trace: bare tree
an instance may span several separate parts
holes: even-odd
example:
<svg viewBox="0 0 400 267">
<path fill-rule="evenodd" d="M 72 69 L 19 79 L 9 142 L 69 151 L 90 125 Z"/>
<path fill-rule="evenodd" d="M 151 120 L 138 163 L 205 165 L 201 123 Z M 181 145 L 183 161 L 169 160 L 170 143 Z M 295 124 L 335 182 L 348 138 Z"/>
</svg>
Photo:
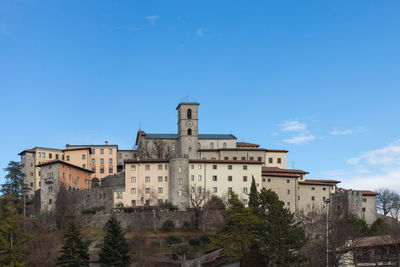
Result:
<svg viewBox="0 0 400 267">
<path fill-rule="evenodd" d="M 140 144 L 138 150 L 139 157 L 144 158 L 169 158 L 173 156 L 173 150 L 169 144 L 164 140 L 160 139 L 152 139 L 148 140 L 143 140 Z"/>
<path fill-rule="evenodd" d="M 385 216 L 389 216 L 389 215 L 394 217 L 397 219 L 399 215 L 400 209 L 400 196 L 398 193 L 387 188 L 382 188 L 378 190 L 377 191 L 378 195 L 376 201 L 377 201 L 377 205 L 378 211 L 379 211 Z"/>
<path fill-rule="evenodd" d="M 209 198 L 210 194 L 211 193 L 200 186 L 198 188 L 195 183 L 192 187 L 186 186 L 184 191 L 184 195 L 189 199 L 190 203 L 190 207 L 194 210 L 195 216 L 195 229 L 199 229 L 199 223 L 200 217 L 205 203 Z"/>
</svg>

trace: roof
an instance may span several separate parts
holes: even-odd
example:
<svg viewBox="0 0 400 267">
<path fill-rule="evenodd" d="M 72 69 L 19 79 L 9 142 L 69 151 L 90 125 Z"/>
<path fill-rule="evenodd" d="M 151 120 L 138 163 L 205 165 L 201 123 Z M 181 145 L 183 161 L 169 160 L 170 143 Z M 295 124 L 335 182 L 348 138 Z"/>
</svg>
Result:
<svg viewBox="0 0 400 267">
<path fill-rule="evenodd" d="M 131 149 L 118 149 L 118 151 L 131 152 L 137 152 L 137 150 Z"/>
<path fill-rule="evenodd" d="M 378 195 L 378 193 L 373 191 L 367 190 L 361 190 L 363 196 L 374 196 Z"/>
<path fill-rule="evenodd" d="M 300 181 L 297 183 L 304 185 L 316 185 L 327 186 L 331 186 L 335 185 L 335 183 L 321 182 L 317 180 L 318 181 L 310 180 L 303 180 L 305 181 Z"/>
<path fill-rule="evenodd" d="M 28 149 L 24 150 L 17 155 L 22 155 L 26 153 L 26 152 L 30 153 L 34 153 L 37 152 L 33 149 Z"/>
<path fill-rule="evenodd" d="M 262 170 L 263 174 L 266 173 L 288 173 L 303 174 L 307 174 L 309 173 L 301 170 L 293 169 L 284 169 L 277 167 L 262 167 Z"/>
<path fill-rule="evenodd" d="M 261 145 L 251 143 L 243 142 L 237 142 L 236 145 L 238 147 L 258 147 Z"/>
<path fill-rule="evenodd" d="M 316 179 L 313 179 L 308 181 L 312 181 L 318 182 L 329 183 L 335 183 L 333 184 L 341 183 L 341 181 L 336 180 L 332 180 Z"/>
<path fill-rule="evenodd" d="M 144 158 L 140 159 L 128 159 L 124 160 L 124 163 L 168 163 L 169 161 L 169 159 L 165 158 L 154 159 L 152 158 Z"/>
<path fill-rule="evenodd" d="M 66 149 L 64 150 L 71 150 L 67 147 L 83 148 L 86 147 L 90 148 L 91 147 L 101 147 L 110 146 L 114 146 L 118 147 L 118 145 L 112 144 L 95 145 L 74 145 L 66 144 Z"/>
<path fill-rule="evenodd" d="M 274 153 L 275 152 L 282 153 L 286 153 L 289 151 L 287 150 L 279 150 L 260 148 L 241 147 L 238 147 L 234 148 L 225 148 L 207 149 L 198 149 L 199 152 L 204 152 L 223 151 L 259 151 L 270 152 Z"/>
<path fill-rule="evenodd" d="M 300 174 L 292 173 L 273 172 L 269 172 L 271 173 L 263 173 L 262 176 L 267 176 L 278 177 L 297 178 L 301 175 Z"/>
<path fill-rule="evenodd" d="M 199 134 L 198 137 L 198 139 L 237 139 L 234 135 L 230 134 Z"/>
<path fill-rule="evenodd" d="M 178 139 L 179 135 L 177 134 L 170 134 L 152 133 L 145 133 L 144 135 L 142 134 L 147 139 Z M 234 135 L 230 134 L 199 134 L 198 137 L 198 139 L 236 139 L 236 137 Z"/>
<path fill-rule="evenodd" d="M 53 161 L 49 161 L 39 164 L 37 164 L 36 167 L 46 166 L 47 165 L 56 164 L 58 163 L 67 165 L 87 172 L 93 173 L 92 171 L 81 167 L 70 163 L 65 161 L 59 160 L 51 160 Z"/>
<path fill-rule="evenodd" d="M 381 235 L 383 236 L 379 236 L 363 237 L 355 239 L 352 245 L 354 247 L 368 247 L 377 246 L 388 245 L 398 243 L 400 243 L 398 240 L 396 243 L 396 241 L 392 236 L 388 235 Z"/>
<path fill-rule="evenodd" d="M 188 163 L 212 163 L 231 164 L 258 164 L 260 165 L 264 163 L 259 161 L 253 160 L 220 160 L 202 159 L 192 159 L 188 161 L 190 162 Z"/>
<path fill-rule="evenodd" d="M 178 109 L 180 105 L 198 105 L 196 106 L 201 105 L 199 103 L 195 102 L 181 102 L 181 104 L 180 102 L 176 108 L 177 109 Z"/>
<path fill-rule="evenodd" d="M 63 151 L 72 151 L 85 150 L 89 150 L 89 153 L 91 149 L 89 148 L 91 147 L 79 147 L 77 148 L 63 149 Z"/>
<path fill-rule="evenodd" d="M 64 151 L 61 149 L 52 148 L 40 147 L 35 147 L 31 149 L 27 149 L 19 153 L 18 155 L 22 155 L 26 153 L 27 152 L 32 153 L 36 153 L 36 149 L 44 149 L 54 151 Z"/>
</svg>

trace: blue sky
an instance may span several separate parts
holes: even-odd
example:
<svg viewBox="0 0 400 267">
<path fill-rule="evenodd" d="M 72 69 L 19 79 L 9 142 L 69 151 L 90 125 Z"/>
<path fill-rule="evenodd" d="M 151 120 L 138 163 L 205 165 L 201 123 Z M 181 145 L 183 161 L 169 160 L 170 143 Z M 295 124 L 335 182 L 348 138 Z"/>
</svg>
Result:
<svg viewBox="0 0 400 267">
<path fill-rule="evenodd" d="M 0 122 L 2 126 L 0 133 L 0 167 L 4 168 L 10 160 L 18 160 L 17 154 L 24 149 L 39 146 L 63 148 L 65 144 L 102 143 L 107 140 L 125 149 L 132 148 L 139 125 L 147 132 L 177 132 L 175 105 L 189 95 L 189 100 L 201 102 L 199 128 L 201 133 L 234 133 L 239 140 L 258 143 L 267 148 L 288 149 L 288 166 L 310 171 L 308 178 L 320 179 L 329 178 L 342 180 L 342 186 L 363 189 L 375 189 L 383 186 L 400 190 L 400 125 L 399 121 L 400 43 L 400 1 L 161 1 L 1 0 L 0 5 Z"/>
</svg>

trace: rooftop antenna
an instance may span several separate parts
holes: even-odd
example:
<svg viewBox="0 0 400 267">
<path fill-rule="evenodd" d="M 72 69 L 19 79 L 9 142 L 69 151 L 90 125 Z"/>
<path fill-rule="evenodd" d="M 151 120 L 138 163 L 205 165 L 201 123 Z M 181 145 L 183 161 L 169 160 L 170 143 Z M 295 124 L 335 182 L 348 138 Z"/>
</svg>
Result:
<svg viewBox="0 0 400 267">
<path fill-rule="evenodd" d="M 141 121 L 139 121 L 139 132 L 141 129 Z"/>
<path fill-rule="evenodd" d="M 290 168 L 294 169 L 294 161 L 292 161 L 288 163 L 291 163 L 292 167 Z"/>
</svg>

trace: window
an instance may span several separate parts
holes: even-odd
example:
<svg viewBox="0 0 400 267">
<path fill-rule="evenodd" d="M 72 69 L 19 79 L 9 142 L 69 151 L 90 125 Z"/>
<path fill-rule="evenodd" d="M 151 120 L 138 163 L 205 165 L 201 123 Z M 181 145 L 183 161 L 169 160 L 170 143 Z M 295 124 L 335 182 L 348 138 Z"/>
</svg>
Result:
<svg viewBox="0 0 400 267">
<path fill-rule="evenodd" d="M 245 186 L 243 189 L 243 193 L 247 193 L 247 188 Z"/>
<path fill-rule="evenodd" d="M 187 131 L 187 135 L 192 135 L 192 130 L 189 128 Z"/>
<path fill-rule="evenodd" d="M 271 182 L 271 179 L 270 178 L 266 181 Z"/>
<path fill-rule="evenodd" d="M 290 180 L 288 179 L 285 181 L 288 183 L 290 183 Z"/>
<path fill-rule="evenodd" d="M 178 172 L 181 173 L 182 173 L 182 167 L 180 165 L 178 168 Z"/>
<path fill-rule="evenodd" d="M 49 153 L 49 159 L 52 159 L 52 153 Z"/>
<path fill-rule="evenodd" d="M 100 169 L 100 173 L 104 173 L 104 167 L 101 167 Z"/>
<path fill-rule="evenodd" d="M 150 182 L 150 177 L 145 177 L 145 182 Z"/>
<path fill-rule="evenodd" d="M 243 170 L 247 170 L 247 165 L 243 165 Z"/>
<path fill-rule="evenodd" d="M 51 206 L 52 202 L 52 199 L 49 199 L 49 203 Z"/>
<path fill-rule="evenodd" d="M 315 190 L 315 187 L 312 187 L 311 190 Z"/>
<path fill-rule="evenodd" d="M 101 158 L 100 160 L 100 164 L 104 164 L 104 158 Z"/>
<path fill-rule="evenodd" d="M 166 183 L 168 181 L 168 177 L 166 175 L 164 180 L 165 180 Z"/>
<path fill-rule="evenodd" d="M 362 211 L 365 212 L 366 210 L 365 206 L 363 209 L 362 207 Z"/>
<path fill-rule="evenodd" d="M 202 189 L 201 187 L 198 187 L 198 192 L 201 193 Z"/>
<path fill-rule="evenodd" d="M 30 176 L 33 176 L 33 172 L 30 172 Z"/>
<path fill-rule="evenodd" d="M 41 153 L 39 151 L 38 156 L 38 158 L 41 158 Z"/>
<path fill-rule="evenodd" d="M 114 149 L 110 148 L 109 149 L 109 154 L 112 154 L 112 150 Z"/>
<path fill-rule="evenodd" d="M 111 165 L 109 168 L 109 173 L 112 174 L 113 172 L 113 167 Z"/>
<path fill-rule="evenodd" d="M 82 154 L 82 160 L 85 160 L 86 158 L 86 154 Z"/>
<path fill-rule="evenodd" d="M 228 165 L 228 170 L 232 170 L 232 165 Z"/>
<path fill-rule="evenodd" d="M 158 182 L 163 182 L 163 177 L 162 176 L 158 176 Z"/>
<path fill-rule="evenodd" d="M 229 160 L 229 157 L 224 157 L 224 160 Z"/>
<path fill-rule="evenodd" d="M 228 187 L 228 192 L 231 192 L 232 191 L 232 187 Z"/>
<path fill-rule="evenodd" d="M 150 194 L 150 188 L 145 188 L 145 194 Z"/>
<path fill-rule="evenodd" d="M 243 181 L 246 182 L 247 182 L 247 176 L 243 176 Z"/>
<path fill-rule="evenodd" d="M 109 158 L 109 164 L 112 164 L 113 163 L 113 159 L 111 158 Z"/>
<path fill-rule="evenodd" d="M 217 181 L 217 176 L 214 175 L 212 179 L 213 181 Z"/>
<path fill-rule="evenodd" d="M 131 171 L 136 171 L 136 165 L 131 165 Z"/>
<path fill-rule="evenodd" d="M 121 159 L 122 159 L 122 153 L 118 153 L 118 158 Z"/>
<path fill-rule="evenodd" d="M 290 189 L 287 189 L 287 195 L 290 195 Z"/>
<path fill-rule="evenodd" d="M 162 165 L 160 163 L 158 166 L 158 170 L 162 170 Z"/>
<path fill-rule="evenodd" d="M 82 168 L 86 169 L 86 164 L 82 164 Z"/>
<path fill-rule="evenodd" d="M 228 181 L 232 181 L 232 176 L 228 176 Z"/>
<path fill-rule="evenodd" d="M 164 169 L 167 170 L 168 169 L 168 165 L 166 164 Z"/>
<path fill-rule="evenodd" d="M 243 204 L 246 205 L 247 205 L 247 199 L 243 199 Z"/>
<path fill-rule="evenodd" d="M 367 198 L 363 198 L 363 202 L 367 202 Z"/>
<path fill-rule="evenodd" d="M 100 150 L 100 154 L 104 154 L 104 149 L 102 147 Z"/>
<path fill-rule="evenodd" d="M 213 169 L 217 169 L 217 165 L 213 165 Z"/>
<path fill-rule="evenodd" d="M 191 164 L 191 169 L 194 169 L 194 164 Z"/>
<path fill-rule="evenodd" d="M 117 199 L 122 199 L 123 198 L 122 193 L 123 192 L 117 192 Z"/>
<path fill-rule="evenodd" d="M 46 153 L 42 152 L 42 158 L 45 158 L 45 154 Z"/>
<path fill-rule="evenodd" d="M 217 187 L 213 187 L 213 193 L 217 193 Z"/>
<path fill-rule="evenodd" d="M 91 160 L 92 164 L 95 164 L 95 158 L 92 158 L 92 162 Z"/>
<path fill-rule="evenodd" d="M 298 196 L 298 200 L 300 200 L 300 196 Z"/>
<path fill-rule="evenodd" d="M 178 196 L 182 196 L 182 190 L 179 190 L 178 192 Z"/>
<path fill-rule="evenodd" d="M 259 157 L 257 158 L 260 163 L 262 161 L 262 157 Z"/>
<path fill-rule="evenodd" d="M 215 157 L 211 157 L 212 160 L 216 160 L 216 158 Z"/>
<path fill-rule="evenodd" d="M 145 206 L 149 206 L 150 204 L 150 200 L 149 199 L 145 201 Z"/>
<path fill-rule="evenodd" d="M 273 158 L 269 158 L 269 163 L 273 164 L 271 163 L 273 163 Z"/>
<path fill-rule="evenodd" d="M 145 170 L 150 170 L 150 165 L 145 165 Z"/>
<path fill-rule="evenodd" d="M 136 207 L 136 200 L 132 200 L 132 207 Z"/>
<path fill-rule="evenodd" d="M 212 143 L 210 143 L 210 148 L 213 149 L 214 148 L 214 144 Z"/>
<path fill-rule="evenodd" d="M 95 148 L 91 148 L 91 154 L 95 154 Z"/>
<path fill-rule="evenodd" d="M 131 177 L 131 183 L 136 183 L 136 177 Z"/>
<path fill-rule="evenodd" d="M 223 144 L 223 148 L 226 148 L 227 146 L 225 142 Z"/>
<path fill-rule="evenodd" d="M 287 202 L 286 205 L 289 206 L 290 206 L 290 202 Z"/>
<path fill-rule="evenodd" d="M 93 171 L 91 172 L 96 172 L 96 170 L 95 166 L 92 166 L 91 170 Z"/>
<path fill-rule="evenodd" d="M 326 197 L 323 197 L 323 201 L 325 201 Z"/>
<path fill-rule="evenodd" d="M 264 178 L 262 178 L 262 182 L 265 182 L 267 180 Z"/>
<path fill-rule="evenodd" d="M 162 187 L 158 187 L 158 194 L 163 194 L 163 188 Z"/>
<path fill-rule="evenodd" d="M 281 164 L 281 158 L 277 158 L 277 163 L 280 164 Z"/>
<path fill-rule="evenodd" d="M 70 155 L 66 156 L 66 161 L 70 161 L 70 156 L 68 156 Z"/>
<path fill-rule="evenodd" d="M 178 178 L 178 184 L 181 185 L 183 184 L 183 179 L 182 178 Z"/>
<path fill-rule="evenodd" d="M 200 175 L 198 175 L 198 181 L 201 181 L 202 180 L 202 176 Z"/>
<path fill-rule="evenodd" d="M 194 181 L 194 175 L 191 175 L 191 181 Z"/>
<path fill-rule="evenodd" d="M 326 188 L 324 186 L 323 191 L 326 191 Z"/>
<path fill-rule="evenodd" d="M 191 109 L 187 109 L 187 119 L 192 119 L 192 110 Z"/>
<path fill-rule="evenodd" d="M 246 160 L 246 157 L 241 157 L 241 160 Z"/>
<path fill-rule="evenodd" d="M 315 199 L 314 195 L 313 197 L 312 195 L 311 200 L 314 201 Z"/>
<path fill-rule="evenodd" d="M 194 193 L 195 189 L 194 187 L 191 187 L 191 192 Z"/>
<path fill-rule="evenodd" d="M 237 160 L 237 157 L 233 157 L 233 160 Z"/>
</svg>

